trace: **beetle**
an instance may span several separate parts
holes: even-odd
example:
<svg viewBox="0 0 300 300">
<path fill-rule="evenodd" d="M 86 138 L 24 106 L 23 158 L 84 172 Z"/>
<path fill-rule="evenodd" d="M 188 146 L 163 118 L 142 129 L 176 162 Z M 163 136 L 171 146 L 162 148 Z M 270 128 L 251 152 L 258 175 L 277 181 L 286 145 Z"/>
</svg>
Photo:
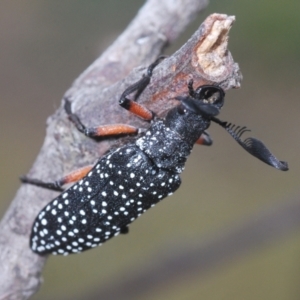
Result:
<svg viewBox="0 0 300 300">
<path fill-rule="evenodd" d="M 54 182 L 46 182 L 26 177 L 21 178 L 22 182 L 61 191 L 64 184 L 77 181 L 73 186 L 63 192 L 40 211 L 34 222 L 30 238 L 30 247 L 36 253 L 42 255 L 51 253 L 65 255 L 81 252 L 100 245 L 120 233 L 127 233 L 129 224 L 154 205 L 177 190 L 181 183 L 180 174 L 183 170 L 186 161 L 195 143 L 210 145 L 211 140 L 206 130 L 212 121 L 222 127 L 249 153 L 266 163 L 280 170 L 287 171 L 288 167 L 286 162 L 278 160 L 266 147 L 261 141 L 250 137 L 243 141 L 240 137 L 249 129 L 219 120 L 217 116 L 224 103 L 225 93 L 221 87 L 212 85 L 200 86 L 194 89 L 192 79 L 188 83 L 188 96 L 175 97 L 179 104 L 167 113 L 166 117 L 162 119 L 157 117 L 148 109 L 136 101 L 138 97 L 149 83 L 154 69 L 162 59 L 161 57 L 148 67 L 146 74 L 137 82 L 126 89 L 120 97 L 119 104 L 134 114 L 150 122 L 150 127 L 140 134 L 138 128 L 123 124 L 110 125 L 88 128 L 83 124 L 77 115 L 73 113 L 71 108 L 72 104 L 69 99 L 65 99 L 65 109 L 69 118 L 80 132 L 89 137 L 137 133 L 135 140 L 128 143 L 121 147 L 111 150 L 97 161 L 95 165 L 82 168 Z M 136 92 L 134 100 L 129 99 L 127 95 Z"/>
</svg>

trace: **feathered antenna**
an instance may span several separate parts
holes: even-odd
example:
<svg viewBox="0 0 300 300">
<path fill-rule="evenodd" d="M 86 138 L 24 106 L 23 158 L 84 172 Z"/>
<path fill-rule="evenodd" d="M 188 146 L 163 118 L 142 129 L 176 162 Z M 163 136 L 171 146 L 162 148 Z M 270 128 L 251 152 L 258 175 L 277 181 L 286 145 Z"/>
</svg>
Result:
<svg viewBox="0 0 300 300">
<path fill-rule="evenodd" d="M 249 153 L 267 164 L 276 168 L 283 171 L 288 171 L 288 166 L 287 162 L 283 161 L 279 161 L 268 149 L 260 140 L 251 137 L 247 138 L 243 141 L 241 138 L 244 133 L 251 131 L 245 126 L 241 127 L 234 124 L 222 121 L 214 117 L 211 117 L 211 120 L 218 124 L 226 130 L 238 143 L 240 145 Z"/>
</svg>

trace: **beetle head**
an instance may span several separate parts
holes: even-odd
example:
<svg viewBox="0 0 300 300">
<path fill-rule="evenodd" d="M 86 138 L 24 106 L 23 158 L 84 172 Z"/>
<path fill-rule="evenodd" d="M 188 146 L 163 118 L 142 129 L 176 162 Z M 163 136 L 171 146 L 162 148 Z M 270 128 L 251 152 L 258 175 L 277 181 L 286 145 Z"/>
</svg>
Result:
<svg viewBox="0 0 300 300">
<path fill-rule="evenodd" d="M 191 79 L 188 84 L 189 96 L 183 97 L 177 97 L 176 99 L 181 101 L 179 108 L 202 116 L 205 118 L 218 124 L 222 127 L 249 153 L 269 165 L 283 171 L 288 171 L 288 164 L 284 161 L 279 161 L 260 140 L 250 137 L 244 140 L 240 139 L 244 132 L 251 131 L 245 127 L 237 126 L 233 124 L 219 120 L 215 116 L 219 114 L 220 110 L 224 103 L 225 93 L 221 87 L 209 85 L 199 86 L 195 91 L 193 88 L 193 82 Z"/>
<path fill-rule="evenodd" d="M 210 118 L 218 115 L 220 110 L 224 103 L 224 99 L 225 95 L 223 89 L 217 86 L 207 85 L 201 86 L 194 90 L 192 85 L 193 83 L 191 79 L 188 86 L 189 88 L 189 96 L 184 97 L 180 96 L 175 98 L 180 101 L 183 108 L 193 113 L 202 115 L 205 117 Z"/>
</svg>

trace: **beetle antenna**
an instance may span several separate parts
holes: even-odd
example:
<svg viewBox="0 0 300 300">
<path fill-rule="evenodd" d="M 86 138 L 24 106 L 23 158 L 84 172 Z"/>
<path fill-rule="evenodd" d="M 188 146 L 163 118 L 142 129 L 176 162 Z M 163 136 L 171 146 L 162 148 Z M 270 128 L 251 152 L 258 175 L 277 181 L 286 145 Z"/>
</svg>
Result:
<svg viewBox="0 0 300 300">
<path fill-rule="evenodd" d="M 238 143 L 241 146 L 249 153 L 265 163 L 278 169 L 284 171 L 288 171 L 288 166 L 287 162 L 283 161 L 279 161 L 268 149 L 260 140 L 251 137 L 247 138 L 243 141 L 241 138 L 244 133 L 251 131 L 245 126 L 241 127 L 234 124 L 219 120 L 215 117 L 211 117 L 211 120 L 218 124 L 226 130 Z"/>
</svg>

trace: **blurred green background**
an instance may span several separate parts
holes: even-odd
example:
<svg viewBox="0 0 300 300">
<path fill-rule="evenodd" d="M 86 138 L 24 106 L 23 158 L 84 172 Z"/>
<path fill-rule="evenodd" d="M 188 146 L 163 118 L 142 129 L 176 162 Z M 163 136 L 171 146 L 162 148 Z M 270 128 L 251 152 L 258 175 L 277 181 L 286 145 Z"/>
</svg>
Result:
<svg viewBox="0 0 300 300">
<path fill-rule="evenodd" d="M 209 128 L 214 140 L 214 147 L 195 147 L 182 177 L 183 184 L 179 191 L 146 214 L 131 226 L 129 235 L 116 238 L 101 247 L 83 254 L 66 257 L 50 257 L 43 272 L 45 282 L 33 299 L 91 299 L 90 294 L 122 277 L 129 277 L 151 261 L 159 260 L 162 252 L 173 254 L 179 244 L 182 249 L 198 242 L 209 241 L 210 237 L 223 232 L 257 216 L 261 212 L 299 197 L 300 188 L 298 183 L 300 172 L 299 156 L 300 60 L 300 0 L 270 1 L 265 0 L 243 1 L 224 0 L 211 2 L 209 6 L 166 53 L 171 54 L 182 45 L 209 14 L 215 12 L 235 15 L 237 19 L 230 34 L 229 48 L 241 68 L 244 78 L 241 89 L 228 92 L 221 118 L 252 129 L 252 135 L 264 141 L 277 157 L 289 161 L 290 171 L 286 173 L 270 168 L 246 153 L 223 130 L 216 126 Z M 13 1 L 1 0 L 0 5 L 0 130 L 1 135 L 0 158 L 1 162 L 0 175 L 0 213 L 2 217 L 19 184 L 18 175 L 27 173 L 43 142 L 46 118 L 53 113 L 59 105 L 61 97 L 78 75 L 111 43 L 133 18 L 143 2 L 138 0 L 116 1 L 87 0 L 43 1 Z M 218 265 L 207 272 L 195 272 L 188 277 L 147 292 L 134 299 L 260 299 L 300 299 L 300 227 L 285 236 L 253 249 L 239 257 Z"/>
</svg>

